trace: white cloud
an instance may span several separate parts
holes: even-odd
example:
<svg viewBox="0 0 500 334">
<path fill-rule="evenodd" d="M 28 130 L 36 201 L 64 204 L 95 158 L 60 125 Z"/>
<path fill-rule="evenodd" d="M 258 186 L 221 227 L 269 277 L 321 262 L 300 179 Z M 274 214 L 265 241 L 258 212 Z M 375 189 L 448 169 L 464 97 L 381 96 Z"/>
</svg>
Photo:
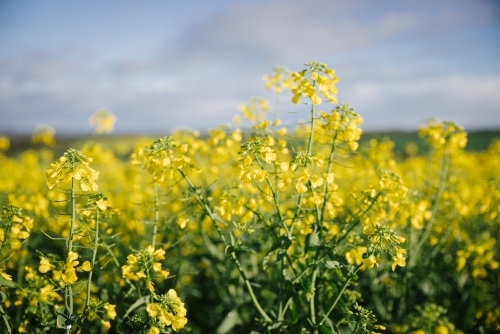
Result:
<svg viewBox="0 0 500 334">
<path fill-rule="evenodd" d="M 116 131 L 159 131 L 179 126 L 190 126 L 202 129 L 224 122 L 230 122 L 238 104 L 252 96 L 265 94 L 261 77 L 275 66 L 284 65 L 292 69 L 300 69 L 304 62 L 312 60 L 334 63 L 341 76 L 340 100 L 350 102 L 366 119 L 365 125 L 373 129 L 395 128 L 399 126 L 411 129 L 430 116 L 447 117 L 475 126 L 500 126 L 500 117 L 494 117 L 499 110 L 500 73 L 497 66 L 486 76 L 470 74 L 484 63 L 468 57 L 469 48 L 461 42 L 462 32 L 477 28 L 488 29 L 482 23 L 492 21 L 491 6 L 481 1 L 477 7 L 466 1 L 389 1 L 384 3 L 368 1 L 298 0 L 275 0 L 254 2 L 230 2 L 228 6 L 200 21 L 176 28 L 178 37 L 158 41 L 157 52 L 138 59 L 136 53 L 125 53 L 112 63 L 103 55 L 76 47 L 57 51 L 34 50 L 21 57 L 1 53 L 0 64 L 0 131 L 14 128 L 30 132 L 38 122 L 60 127 L 64 131 L 80 131 L 87 128 L 86 118 L 101 106 L 118 115 Z M 493 58 L 491 50 L 484 46 L 492 40 L 474 38 L 476 49 Z M 462 73 L 455 63 L 467 66 L 467 73 Z M 439 54 L 435 53 L 436 44 L 446 52 Z"/>
<path fill-rule="evenodd" d="M 415 80 L 395 81 L 385 80 L 377 80 L 358 82 L 344 88 L 346 92 L 343 96 L 356 107 L 359 112 L 366 115 L 365 126 L 374 129 L 383 125 L 387 128 L 398 128 L 413 129 L 419 124 L 432 117 L 454 121 L 471 129 L 490 128 L 498 127 L 500 123 L 500 76 L 478 77 L 453 74 L 443 77 L 434 77 Z"/>
</svg>

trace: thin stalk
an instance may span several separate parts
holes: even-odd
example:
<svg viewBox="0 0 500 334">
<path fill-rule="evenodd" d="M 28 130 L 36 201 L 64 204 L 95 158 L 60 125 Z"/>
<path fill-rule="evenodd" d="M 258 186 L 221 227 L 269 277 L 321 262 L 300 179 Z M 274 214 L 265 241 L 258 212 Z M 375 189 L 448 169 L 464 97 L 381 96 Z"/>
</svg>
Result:
<svg viewBox="0 0 500 334">
<path fill-rule="evenodd" d="M 308 147 L 307 152 L 309 156 L 312 152 L 313 139 L 314 135 L 315 125 L 315 104 L 312 104 L 311 109 L 311 132 L 309 138 Z"/>
<path fill-rule="evenodd" d="M 315 300 L 315 291 L 316 279 L 318 271 L 318 267 L 316 267 L 312 274 L 311 285 L 312 295 L 310 298 L 310 310 L 311 322 L 314 327 L 316 326 L 316 319 Z M 317 328 L 316 330 L 315 328 L 314 333 L 318 333 Z"/>
<path fill-rule="evenodd" d="M 121 268 L 121 265 L 115 255 L 112 251 L 110 247 L 110 246 L 105 243 L 102 244 L 102 245 L 106 250 L 112 259 L 117 268 Z M 130 286 L 132 290 L 136 290 L 137 289 L 133 283 L 127 278 L 124 278 L 126 282 Z M 102 269 L 103 269 L 103 267 L 99 268 Z"/>
<path fill-rule="evenodd" d="M 406 305 L 408 304 L 406 301 L 407 298 L 410 299 L 409 296 L 408 282 L 409 274 L 409 268 L 405 267 L 402 277 L 401 290 L 401 295 L 397 315 L 398 319 L 402 319 L 402 318 L 406 313 Z M 414 234 L 414 230 L 409 220 L 407 236 L 409 236 L 407 243 L 407 249 L 411 249 L 413 245 Z"/>
<path fill-rule="evenodd" d="M 429 265 L 429 264 L 432 260 L 439 252 L 443 247 L 446 241 L 451 233 L 453 229 L 453 226 L 451 225 L 450 224 L 447 230 L 444 235 L 440 238 L 439 243 L 436 245 L 435 246 L 432 252 L 426 261 L 426 265 L 425 266 Z"/>
<path fill-rule="evenodd" d="M 336 244 L 338 245 L 345 237 L 347 237 L 350 232 L 358 225 L 360 221 L 360 220 L 356 217 L 365 215 L 372 207 L 376 202 L 381 193 L 379 191 L 373 200 L 364 212 L 361 213 L 361 210 L 353 216 L 358 219 L 356 220 L 358 221 L 353 221 L 351 224 L 351 226 L 348 231 L 336 240 Z"/>
<path fill-rule="evenodd" d="M 8 334 L 11 334 L 12 332 L 12 328 L 11 330 L 10 326 L 7 315 L 6 315 L 4 310 L 0 303 L 0 312 L 2 316 L 2 320 L 3 319 L 6 326 L 6 328 L 8 332 Z"/>
<path fill-rule="evenodd" d="M 197 201 L 208 216 L 211 220 L 221 240 L 225 244 L 226 248 L 229 245 L 224 235 L 217 224 L 217 221 L 212 211 L 208 205 L 203 199 L 196 191 L 196 187 L 182 170 L 178 169 L 179 172 L 188 184 L 191 190 L 195 195 Z M 255 295 L 252 287 L 250 282 L 239 261 L 234 252 L 230 252 L 230 255 L 246 285 L 247 289 L 256 308 L 260 314 L 267 322 L 271 322 L 272 320 L 267 314 L 262 307 L 258 301 Z"/>
<path fill-rule="evenodd" d="M 333 164 L 333 158 L 335 154 L 336 148 L 335 143 L 337 136 L 337 131 L 335 135 L 333 138 L 331 150 L 330 155 L 328 160 L 327 173 L 327 174 L 331 173 L 332 168 Z M 321 210 L 321 217 L 324 217 L 324 213 L 326 208 L 326 204 L 329 198 L 329 184 L 325 182 L 325 193 L 323 203 Z"/>
<path fill-rule="evenodd" d="M 315 106 L 316 105 L 312 104 L 311 109 L 311 130 L 310 135 L 308 141 L 307 155 L 310 156 L 312 153 L 314 135 L 315 123 Z M 297 207 L 295 211 L 289 231 L 290 235 L 294 234 L 293 233 L 295 222 L 299 212 L 300 212 L 300 208 L 303 197 L 303 193 L 301 193 L 297 202 Z M 306 161 L 303 167 L 307 167 L 307 161 Z"/>
<path fill-rule="evenodd" d="M 273 200 L 277 212 L 281 223 L 287 234 L 287 237 L 291 237 L 289 230 L 284 221 L 284 219 L 281 212 L 279 207 L 279 203 L 278 188 L 276 188 L 276 192 L 273 188 L 271 182 L 267 176 L 266 180 L 269 187 L 270 188 Z M 257 163 L 262 170 L 265 170 L 260 160 L 257 155 L 257 154 L 254 153 Z"/>
<path fill-rule="evenodd" d="M 75 179 L 76 178 L 72 177 L 70 194 L 71 198 L 71 213 L 70 228 L 69 235 L 67 241 L 67 249 L 68 255 L 73 249 L 73 241 L 74 229 L 76 217 L 76 208 L 75 185 Z M 65 299 L 66 309 L 69 317 L 73 314 L 73 299 L 72 284 L 66 285 L 65 290 Z M 65 333 L 70 333 L 70 329 L 69 327 Z M 73 163 L 73 170 L 75 167 Z"/>
<path fill-rule="evenodd" d="M 275 94 L 275 100 L 274 117 L 274 121 L 278 120 L 279 119 L 280 103 L 280 94 L 276 93 Z"/>
<path fill-rule="evenodd" d="M 409 269 L 414 265 L 417 258 L 418 258 L 418 254 L 421 250 L 423 245 L 427 240 L 429 236 L 435 221 L 435 216 L 437 211 L 439 199 L 443 190 L 448 170 L 449 160 L 449 153 L 448 149 L 445 149 L 442 165 L 441 166 L 439 183 L 435 195 L 433 199 L 433 205 L 431 211 L 431 217 L 421 237 L 417 243 L 412 253 L 408 265 Z"/>
<path fill-rule="evenodd" d="M 157 233 L 158 227 L 159 215 L 158 196 L 158 186 L 156 182 L 154 182 L 154 222 L 153 229 L 152 242 L 151 244 L 154 249 L 155 246 Z"/>
<path fill-rule="evenodd" d="M 281 269 L 280 285 L 279 292 L 279 300 L 278 317 L 278 321 L 282 321 L 283 319 L 284 312 L 283 311 L 283 301 L 284 283 L 284 279 L 286 267 L 286 262 L 283 257 L 280 261 Z"/>
<path fill-rule="evenodd" d="M 336 306 L 342 295 L 355 274 L 358 272 L 362 265 L 361 263 L 356 269 L 348 278 L 344 283 L 337 297 L 328 311 L 324 314 L 323 318 L 319 324 L 317 326 L 321 326 Z"/>
<path fill-rule="evenodd" d="M 94 269 L 97 252 L 99 237 L 99 210 L 100 209 L 96 208 L 95 219 L 96 219 L 95 234 L 94 248 L 93 251 L 92 264 L 91 262 L 92 267 L 89 273 L 87 291 L 87 297 L 86 301 L 85 310 L 88 306 L 90 301 L 91 286 L 93 271 Z"/>
</svg>

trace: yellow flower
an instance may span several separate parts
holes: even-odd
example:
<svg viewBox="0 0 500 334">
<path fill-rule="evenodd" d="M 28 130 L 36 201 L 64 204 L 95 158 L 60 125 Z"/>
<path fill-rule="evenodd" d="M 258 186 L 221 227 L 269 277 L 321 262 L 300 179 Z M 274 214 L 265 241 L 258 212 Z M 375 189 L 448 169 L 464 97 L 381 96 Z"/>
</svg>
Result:
<svg viewBox="0 0 500 334">
<path fill-rule="evenodd" d="M 155 290 L 154 288 L 154 284 L 150 281 L 148 281 L 147 284 L 147 286 L 146 286 L 149 291 L 154 292 Z"/>
<path fill-rule="evenodd" d="M 8 137 L 4 135 L 5 136 L 0 136 L 0 152 L 4 152 L 8 150 L 10 146 L 10 142 Z"/>
<path fill-rule="evenodd" d="M 70 262 L 73 266 L 74 265 L 78 264 L 78 261 L 74 261 L 79 257 L 78 253 L 71 251 L 69 251 L 68 254 L 67 263 L 69 264 Z"/>
<path fill-rule="evenodd" d="M 403 267 L 407 264 L 406 263 L 404 255 L 406 252 L 406 250 L 400 247 L 396 246 L 395 245 L 396 254 L 397 255 L 392 258 L 392 270 L 394 271 L 396 266 L 398 265 L 402 267 Z"/>
<path fill-rule="evenodd" d="M 40 300 L 45 303 L 47 303 L 52 299 L 56 299 L 59 301 L 62 299 L 57 292 L 53 291 L 54 287 L 54 286 L 49 284 L 40 289 Z"/>
<path fill-rule="evenodd" d="M 148 334 L 160 334 L 160 330 L 156 327 L 153 326 L 153 328 L 152 326 L 148 332 Z"/>
<path fill-rule="evenodd" d="M 30 234 L 28 234 L 30 233 L 26 231 L 22 231 L 18 233 L 17 238 L 20 239 L 24 239 L 28 238 Z"/>
<path fill-rule="evenodd" d="M 97 110 L 93 115 L 89 117 L 89 123 L 92 128 L 94 128 L 96 133 L 110 133 L 113 131 L 114 125 L 116 118 L 112 113 L 106 110 Z"/>
<path fill-rule="evenodd" d="M 66 283 L 71 284 L 75 283 L 77 281 L 77 277 L 75 269 L 71 267 L 71 268 L 65 270 L 65 271 L 62 275 L 62 281 Z"/>
<path fill-rule="evenodd" d="M 35 130 L 32 136 L 32 142 L 36 144 L 39 143 L 43 144 L 50 147 L 54 146 L 55 142 L 54 138 L 55 134 L 55 130 L 54 128 L 43 125 L 38 125 Z"/>
<path fill-rule="evenodd" d="M 101 320 L 101 324 L 103 328 L 107 330 L 108 329 L 112 326 L 111 325 L 109 321 Z"/>
<path fill-rule="evenodd" d="M 40 261 L 40 265 L 38 269 L 41 273 L 46 273 L 54 268 L 55 268 L 55 266 L 51 264 L 49 260 L 46 258 L 42 258 Z"/>
<path fill-rule="evenodd" d="M 322 187 L 321 186 L 323 185 L 324 181 L 325 180 L 321 177 L 316 175 L 312 175 L 310 180 L 312 188 Z"/>
<path fill-rule="evenodd" d="M 133 264 L 137 263 L 137 259 L 135 255 L 131 254 L 127 256 L 127 263 L 129 264 Z"/>
<path fill-rule="evenodd" d="M 108 204 L 107 200 L 104 200 L 104 198 L 99 199 L 101 200 L 96 201 L 96 204 L 101 211 L 106 211 Z"/>
<path fill-rule="evenodd" d="M 363 229 L 363 233 L 369 236 L 376 232 L 376 227 L 373 225 L 365 225 Z"/>
<path fill-rule="evenodd" d="M 296 185 L 296 190 L 300 193 L 305 193 L 307 191 L 307 187 L 301 182 L 298 182 Z"/>
<path fill-rule="evenodd" d="M 434 334 L 449 334 L 449 330 L 448 327 L 447 327 L 443 325 L 440 325 L 434 328 Z"/>
<path fill-rule="evenodd" d="M 160 248 L 160 249 L 155 250 L 153 254 L 154 254 L 155 258 L 155 260 L 161 260 L 165 259 L 165 256 L 164 256 L 166 252 L 165 251 L 165 250 Z"/>
<path fill-rule="evenodd" d="M 156 262 L 155 264 L 154 262 L 152 269 L 153 267 L 153 270 L 157 272 L 160 271 L 161 271 L 162 267 L 162 264 L 160 262 Z"/>
<path fill-rule="evenodd" d="M 367 251 L 367 248 L 362 246 L 358 246 L 357 248 L 354 248 L 347 252 L 346 251 L 345 257 L 348 263 L 350 264 L 354 264 L 359 265 L 363 263 L 363 259 L 362 255 Z"/>
<path fill-rule="evenodd" d="M 7 274 L 3 272 L 1 272 L 0 275 L 1 276 L 5 279 L 9 281 L 12 281 L 12 276 Z"/>
<path fill-rule="evenodd" d="M 371 255 L 363 261 L 365 265 L 369 268 L 373 268 L 376 264 L 378 266 L 377 260 L 373 254 Z"/>
<path fill-rule="evenodd" d="M 108 318 L 111 318 L 109 319 L 114 320 L 117 314 L 115 310 L 116 305 L 111 304 L 107 304 L 103 307 L 106 309 Z"/>
<path fill-rule="evenodd" d="M 76 269 L 80 272 L 85 271 L 87 271 L 88 272 L 92 270 L 92 267 L 89 261 L 85 261 L 81 266 Z"/>
<path fill-rule="evenodd" d="M 161 310 L 161 306 L 159 304 L 155 303 L 151 303 L 147 305 L 146 310 L 148 312 L 149 316 L 154 318 L 155 317 L 159 314 L 160 314 Z"/>
</svg>

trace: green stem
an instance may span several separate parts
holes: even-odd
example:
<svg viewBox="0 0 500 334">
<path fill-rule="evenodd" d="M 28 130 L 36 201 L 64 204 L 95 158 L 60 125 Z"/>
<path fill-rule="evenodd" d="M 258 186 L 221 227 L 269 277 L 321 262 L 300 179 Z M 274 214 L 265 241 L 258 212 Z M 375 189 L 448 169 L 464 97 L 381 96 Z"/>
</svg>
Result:
<svg viewBox="0 0 500 334">
<path fill-rule="evenodd" d="M 318 267 L 316 267 L 312 274 L 311 285 L 312 295 L 310 298 L 310 310 L 311 322 L 313 326 L 316 326 L 316 320 L 315 301 L 315 297 L 316 279 L 318 271 Z M 314 333 L 318 333 L 317 328 L 316 330 L 315 328 Z"/>
<path fill-rule="evenodd" d="M 195 186 L 187 176 L 182 170 L 178 169 L 179 172 L 188 184 L 191 190 L 195 195 L 197 201 L 211 220 L 221 240 L 226 247 L 229 246 L 224 235 L 217 224 L 217 221 L 212 211 L 208 205 L 197 191 Z M 234 252 L 230 252 L 230 255 L 246 285 L 247 289 L 256 308 L 260 314 L 267 322 L 271 322 L 272 320 L 267 314 L 261 306 L 256 297 L 250 282 L 239 261 Z"/>
<path fill-rule="evenodd" d="M 156 182 L 154 182 L 154 222 L 153 229 L 152 242 L 151 244 L 154 249 L 155 246 L 157 233 L 159 217 L 158 195 L 158 186 Z"/>
<path fill-rule="evenodd" d="M 67 241 L 67 251 L 69 257 L 69 252 L 73 251 L 73 239 L 74 229 L 76 217 L 76 208 L 75 185 L 75 180 L 72 176 L 71 183 L 71 190 L 70 194 L 71 198 L 71 215 L 70 228 L 69 235 Z M 67 315 L 70 316 L 73 314 L 73 300 L 72 285 L 70 284 L 65 286 L 65 300 Z M 70 329 L 67 329 L 66 333 L 70 334 Z M 75 167 L 73 163 L 73 171 Z"/>
<path fill-rule="evenodd" d="M 315 106 L 316 105 L 312 104 L 311 109 L 311 132 L 309 138 L 308 147 L 307 151 L 308 155 L 311 155 L 312 151 L 313 141 L 315 126 Z"/>
<path fill-rule="evenodd" d="M 379 192 L 367 208 L 367 209 L 362 212 L 360 211 L 354 215 L 354 219 L 355 217 L 357 219 L 351 223 L 350 222 L 351 226 L 348 231 L 336 240 L 335 244 L 338 245 L 342 240 L 346 238 L 351 231 L 358 225 L 360 221 L 357 217 L 364 216 L 372 207 L 376 202 L 381 193 Z"/>
<path fill-rule="evenodd" d="M 332 169 L 333 163 L 333 158 L 335 154 L 336 148 L 335 143 L 337 136 L 337 132 L 333 138 L 331 150 L 330 155 L 328 161 L 327 172 L 325 173 L 330 174 Z M 324 213 L 326 208 L 326 204 L 329 198 L 329 184 L 325 182 L 325 193 L 323 202 L 321 210 L 321 217 L 324 217 Z"/>
<path fill-rule="evenodd" d="M 324 314 L 323 318 L 319 324 L 318 326 L 321 326 L 336 306 L 344 292 L 350 282 L 355 274 L 358 272 L 362 265 L 361 263 L 356 269 L 348 278 L 344 283 L 337 297 L 328 311 Z"/>
<path fill-rule="evenodd" d="M 445 149 L 443 160 L 440 172 L 440 177 L 438 187 L 436 191 L 435 195 L 433 199 L 433 205 L 431 211 L 431 217 L 425 228 L 425 229 L 421 237 L 418 241 L 414 249 L 411 253 L 411 257 L 408 264 L 408 267 L 411 268 L 415 265 L 418 257 L 418 253 L 421 251 L 423 244 L 427 241 L 430 234 L 435 221 L 435 217 L 437 210 L 440 197 L 443 190 L 448 170 L 449 158 L 449 154 L 448 149 Z"/>
<path fill-rule="evenodd" d="M 2 306 L 0 304 L 0 312 L 4 321 L 6 328 L 8 332 L 8 334 L 11 334 L 12 332 L 12 328 L 11 330 L 10 325 L 6 314 Z"/>
<path fill-rule="evenodd" d="M 286 232 L 288 237 L 290 238 L 291 234 L 289 230 L 284 221 L 284 219 L 280 210 L 279 205 L 279 201 L 278 188 L 276 188 L 276 192 L 273 188 L 271 182 L 267 176 L 266 180 L 271 192 L 274 204 L 279 217 L 281 223 Z M 257 163 L 262 170 L 265 170 L 257 154 L 255 153 L 254 153 Z"/>
<path fill-rule="evenodd" d="M 312 152 L 314 135 L 315 121 L 315 106 L 316 105 L 312 104 L 311 109 L 311 130 L 310 135 L 308 140 L 308 144 L 307 155 L 311 156 Z M 303 193 L 301 193 L 297 202 L 297 204 L 293 219 L 290 227 L 289 234 L 293 236 L 294 225 L 295 227 L 295 222 L 299 212 L 300 212 L 300 208 L 303 197 Z M 307 161 L 306 161 L 303 167 L 307 167 Z"/>
<path fill-rule="evenodd" d="M 120 263 L 111 249 L 110 246 L 105 243 L 102 244 L 102 245 L 106 250 L 112 259 L 114 263 L 119 270 L 121 270 L 121 265 Z M 134 284 L 127 278 L 125 278 L 126 283 L 132 288 L 130 289 L 136 290 L 136 288 Z M 103 269 L 103 267 L 99 268 L 102 269 Z"/>
<path fill-rule="evenodd" d="M 92 261 L 91 265 L 92 267 L 89 273 L 88 283 L 87 290 L 87 298 L 86 302 L 85 309 L 88 307 L 90 300 L 91 286 L 93 271 L 94 269 L 97 252 L 99 237 L 99 210 L 100 209 L 96 208 L 96 215 L 95 217 L 96 221 L 95 232 L 95 237 L 93 253 Z"/>
</svg>

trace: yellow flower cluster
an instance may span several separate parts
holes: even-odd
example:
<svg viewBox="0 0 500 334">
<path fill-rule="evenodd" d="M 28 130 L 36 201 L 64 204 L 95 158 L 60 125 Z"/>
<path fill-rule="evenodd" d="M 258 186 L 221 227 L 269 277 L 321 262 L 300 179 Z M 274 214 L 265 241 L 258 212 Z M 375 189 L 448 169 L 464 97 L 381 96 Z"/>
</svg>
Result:
<svg viewBox="0 0 500 334">
<path fill-rule="evenodd" d="M 89 123 L 91 127 L 95 129 L 95 132 L 100 134 L 103 133 L 110 133 L 113 131 L 114 125 L 116 118 L 112 113 L 106 110 L 97 110 L 94 114 L 89 117 Z"/>
<path fill-rule="evenodd" d="M 284 89 L 293 89 L 293 80 L 291 76 L 291 72 L 287 68 L 283 67 L 278 67 L 273 69 L 271 75 L 267 74 L 263 76 L 264 82 L 265 80 L 265 85 L 266 89 L 272 90 L 276 93 L 281 93 Z"/>
<path fill-rule="evenodd" d="M 138 165 L 146 169 L 156 182 L 162 183 L 169 180 L 173 180 L 175 170 L 181 170 L 184 172 L 192 171 L 199 172 L 200 170 L 190 163 L 192 159 L 186 154 L 188 151 L 188 145 L 184 144 L 179 146 L 171 137 L 164 137 L 157 140 L 149 146 L 145 148 L 138 147 L 131 156 L 131 160 L 132 164 Z"/>
<path fill-rule="evenodd" d="M 38 125 L 32 135 L 32 142 L 35 144 L 43 144 L 49 147 L 53 147 L 55 143 L 55 139 L 54 138 L 55 134 L 55 130 L 54 128 L 43 125 Z"/>
<path fill-rule="evenodd" d="M 98 191 L 98 186 L 96 182 L 99 174 L 100 173 L 89 167 L 89 163 L 92 162 L 92 158 L 88 158 L 80 151 L 73 149 L 69 149 L 63 156 L 58 159 L 58 161 L 52 163 L 46 171 L 47 183 L 49 189 L 56 188 L 62 183 L 71 181 L 73 179 L 79 182 L 82 191 Z"/>
<path fill-rule="evenodd" d="M 320 118 L 321 119 L 316 130 L 317 134 L 315 137 L 316 141 L 322 144 L 331 143 L 333 139 L 334 146 L 339 146 L 340 143 L 344 143 L 350 151 L 356 151 L 359 146 L 358 142 L 362 133 L 362 129 L 358 126 L 363 122 L 363 118 L 357 113 L 347 104 L 341 104 L 329 113 L 323 112 L 319 112 Z"/>
<path fill-rule="evenodd" d="M 298 104 L 302 96 L 309 98 L 312 104 L 317 105 L 321 104 L 322 100 L 320 94 L 329 101 L 333 103 L 337 103 L 337 96 L 338 90 L 335 84 L 340 80 L 335 75 L 335 70 L 326 67 L 326 64 L 315 62 L 305 63 L 308 68 L 300 72 L 294 72 L 292 75 L 296 87 L 292 89 L 293 96 L 292 101 L 293 103 Z"/>
<path fill-rule="evenodd" d="M 91 321 L 97 319 L 99 319 L 102 327 L 107 330 L 112 326 L 109 320 L 114 320 L 117 314 L 115 309 L 116 305 L 101 301 L 102 300 L 92 300 L 88 306 L 87 315 L 87 319 Z M 105 317 L 100 314 L 105 313 Z"/>
<path fill-rule="evenodd" d="M 19 248 L 23 240 L 27 239 L 30 235 L 31 230 L 33 227 L 33 219 L 23 213 L 23 209 L 10 205 L 8 206 L 4 206 L 2 210 L 1 221 L 3 223 L 0 227 L 0 252 L 4 246 L 7 242 L 7 238 L 9 238 L 10 246 L 11 248 L 15 249 Z"/>
<path fill-rule="evenodd" d="M 156 249 L 150 245 L 146 247 L 146 249 L 142 251 L 138 251 L 133 254 L 128 255 L 127 260 L 127 264 L 122 266 L 122 275 L 126 278 L 134 281 L 138 281 L 143 277 L 146 281 L 146 287 L 152 292 L 154 292 L 154 288 L 151 275 L 151 270 L 161 275 L 161 277 L 166 278 L 169 276 L 169 272 L 162 269 L 162 265 L 160 261 L 165 258 L 165 250 L 160 248 Z"/>
<path fill-rule="evenodd" d="M 263 182 L 268 175 L 268 172 L 263 168 L 262 163 L 272 164 L 276 159 L 276 154 L 273 149 L 273 148 L 264 144 L 259 141 L 254 141 L 243 144 L 241 153 L 242 158 L 233 163 L 233 167 L 237 170 L 237 174 L 241 181 L 245 183 L 251 182 L 253 180 L 259 182 Z"/>
<path fill-rule="evenodd" d="M 436 148 L 441 148 L 446 147 L 450 149 L 455 149 L 464 148 L 467 143 L 467 134 L 462 126 L 459 126 L 452 122 L 446 121 L 443 122 L 435 120 L 430 120 L 427 126 L 420 128 L 418 132 L 420 136 L 426 139 L 429 144 Z"/>
<path fill-rule="evenodd" d="M 53 276 L 53 280 L 58 280 L 61 287 L 68 285 L 74 284 L 78 279 L 76 272 L 88 272 L 92 270 L 92 266 L 90 261 L 84 261 L 83 264 L 77 267 L 80 262 L 78 261 L 79 255 L 78 253 L 73 251 L 69 251 L 67 258 L 64 264 L 59 269 L 61 270 L 54 270 L 56 267 L 55 265 L 51 263 L 50 259 L 46 257 L 41 257 L 38 269 L 39 273 L 45 274 L 54 269 Z"/>
<path fill-rule="evenodd" d="M 364 263 L 367 268 L 373 268 L 375 265 L 378 266 L 378 259 L 383 253 L 387 253 L 391 254 L 392 265 L 391 265 L 393 272 L 397 266 L 406 267 L 406 260 L 405 258 L 406 250 L 396 245 L 405 242 L 405 238 L 397 235 L 391 228 L 377 224 L 369 224 L 364 226 L 363 232 L 368 238 L 371 244 L 364 258 Z"/>
<path fill-rule="evenodd" d="M 67 258 L 66 262 L 64 266 L 62 276 L 61 275 L 62 280 L 60 283 L 61 287 L 67 284 L 72 284 L 76 282 L 77 280 L 76 270 L 75 266 L 76 266 L 80 263 L 77 260 L 79 256 L 77 252 L 70 251 Z"/>
<path fill-rule="evenodd" d="M 36 272 L 32 267 L 27 265 L 23 268 L 25 275 L 25 284 L 23 281 L 23 288 L 15 291 L 16 298 L 11 297 L 9 301 L 4 304 L 9 308 L 11 301 L 15 308 L 24 310 L 30 315 L 31 321 L 27 319 L 19 324 L 18 329 L 18 333 L 32 333 L 36 332 L 36 325 L 47 322 L 51 316 L 48 311 L 50 306 L 54 306 L 63 300 L 54 285 L 50 281 L 39 275 Z"/>
<path fill-rule="evenodd" d="M 238 105 L 238 109 L 242 114 L 244 118 L 252 122 L 259 122 L 261 128 L 268 121 L 264 119 L 266 113 L 271 110 L 268 101 L 264 99 L 253 97 L 244 104 Z"/>
<path fill-rule="evenodd" d="M 146 309 L 151 319 L 152 325 L 147 334 L 157 334 L 162 333 L 164 328 L 167 326 L 171 326 L 174 331 L 183 328 L 187 322 L 186 314 L 187 314 L 184 304 L 177 295 L 176 290 L 170 289 L 167 294 L 161 295 L 153 295 L 154 302 L 147 305 Z"/>
<path fill-rule="evenodd" d="M 50 271 L 55 268 L 55 265 L 51 264 L 49 259 L 44 257 L 42 257 L 38 268 L 39 272 L 44 274 Z"/>
<path fill-rule="evenodd" d="M 0 152 L 4 152 L 8 150 L 10 146 L 10 141 L 8 136 L 4 135 L 3 135 L 1 136 L 0 137 Z"/>
<path fill-rule="evenodd" d="M 495 255 L 496 239 L 492 237 L 489 232 L 483 232 L 478 239 L 466 246 L 465 249 L 461 249 L 457 251 L 456 264 L 457 262 L 456 271 L 462 271 L 468 262 L 472 269 L 471 275 L 473 278 L 482 279 L 487 276 L 487 268 L 495 270 L 499 267 L 499 263 L 495 259 Z"/>
</svg>

